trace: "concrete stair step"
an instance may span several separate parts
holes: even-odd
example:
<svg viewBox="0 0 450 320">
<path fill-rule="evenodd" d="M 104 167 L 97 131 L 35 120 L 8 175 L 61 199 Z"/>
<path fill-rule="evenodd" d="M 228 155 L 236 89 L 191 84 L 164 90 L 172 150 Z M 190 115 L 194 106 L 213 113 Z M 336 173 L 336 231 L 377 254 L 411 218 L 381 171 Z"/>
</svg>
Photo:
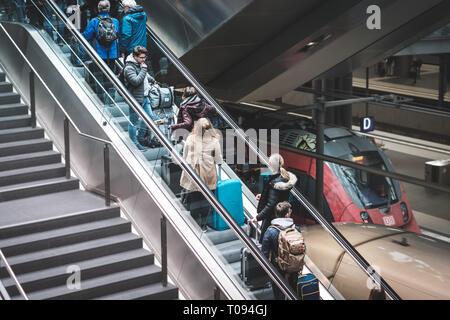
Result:
<svg viewBox="0 0 450 320">
<path fill-rule="evenodd" d="M 0 118 L 0 130 L 15 128 L 22 127 L 26 127 L 31 125 L 31 117 L 26 114 L 24 115 L 5 116 Z M 10 102 L 13 103 L 15 102 Z"/>
<path fill-rule="evenodd" d="M 65 227 L 102 220 L 120 217 L 120 209 L 117 205 L 100 209 L 94 209 L 81 212 L 77 212 L 72 214 L 65 214 L 58 217 L 54 217 L 33 222 L 6 227 L 0 229 L 0 239 L 5 239 L 11 237 L 25 235 Z"/>
<path fill-rule="evenodd" d="M 132 233 L 126 233 L 108 237 L 87 241 L 60 247 L 38 251 L 21 255 L 13 256 L 7 256 L 7 259 L 17 276 L 22 274 L 59 266 L 67 266 L 72 264 L 77 261 L 82 261 L 131 250 L 142 248 L 142 239 Z M 3 267 L 0 272 L 0 277 L 7 277 L 6 271 Z"/>
<path fill-rule="evenodd" d="M 151 284 L 161 280 L 161 269 L 153 265 L 136 268 L 86 280 L 81 282 L 81 287 L 79 290 L 75 289 L 70 290 L 66 284 L 60 286 L 33 292 L 27 296 L 32 300 L 44 300 L 48 299 L 57 300 L 63 299 L 66 300 L 70 300 L 74 299 L 79 300 L 91 299 L 120 292 L 126 290 L 130 290 L 139 286 Z M 17 298 L 22 299 L 22 297 L 16 296 L 11 299 Z"/>
<path fill-rule="evenodd" d="M 212 229 L 206 233 L 206 235 L 211 242 L 216 245 L 218 244 L 236 240 L 238 239 L 236 235 L 232 229 L 222 230 L 224 231 L 217 231 Z M 246 233 L 247 231 L 248 225 L 243 225 L 242 228 Z"/>
<path fill-rule="evenodd" d="M 18 93 L 10 92 L 2 92 L 4 93 L 0 93 L 0 105 L 5 104 L 20 103 L 20 99 L 21 99 L 20 95 Z M 1 82 L 1 77 L 0 76 L 0 80 Z M 3 83 L 4 81 L 4 80 L 2 81 Z"/>
<path fill-rule="evenodd" d="M 222 256 L 225 258 L 228 263 L 232 263 L 240 260 L 240 251 L 243 246 L 242 242 L 239 240 L 235 240 L 215 245 L 216 249 L 220 251 Z"/>
<path fill-rule="evenodd" d="M 103 276 L 109 273 L 115 273 L 133 268 L 154 264 L 154 255 L 149 251 L 142 249 L 137 249 L 87 260 L 74 262 L 73 265 L 77 266 L 81 273 L 81 280 L 83 281 L 97 277 Z M 18 276 L 18 280 L 27 293 L 63 285 L 67 283 L 68 276 L 67 269 L 68 266 L 58 266 L 53 268 L 45 269 L 25 274 Z M 13 280 L 9 278 L 4 278 L 2 282 L 10 295 L 20 295 Z"/>
<path fill-rule="evenodd" d="M 128 123 L 129 125 L 128 117 L 123 116 L 119 116 L 114 118 L 114 123 L 115 121 L 116 125 L 120 127 L 122 131 L 127 131 L 128 129 Z"/>
<path fill-rule="evenodd" d="M 123 102 L 116 102 L 116 105 L 114 104 L 106 110 L 114 117 L 122 117 L 127 116 L 128 118 L 129 112 L 129 106 L 127 103 Z"/>
<path fill-rule="evenodd" d="M 35 153 L 21 154 L 3 157 L 0 157 L 0 171 L 4 171 L 18 169 L 33 166 L 37 166 L 44 165 L 61 162 L 61 154 L 52 150 L 37 152 Z"/>
<path fill-rule="evenodd" d="M 41 232 L 0 240 L 0 246 L 5 255 L 11 256 L 68 245 L 80 242 L 92 240 L 124 233 L 131 232 L 131 222 L 119 217 L 106 220 L 97 221 L 83 224 Z"/>
<path fill-rule="evenodd" d="M 41 195 L 58 192 L 62 192 L 70 190 L 79 189 L 79 180 L 75 178 L 68 179 L 65 177 L 61 177 L 57 178 L 40 180 L 19 184 L 11 185 L 0 187 L 0 202 L 21 199 Z"/>
<path fill-rule="evenodd" d="M 19 115 L 23 115 L 28 113 L 28 106 L 21 103 L 17 103 L 13 104 L 6 104 L 0 105 L 0 117 L 9 116 Z"/>
<path fill-rule="evenodd" d="M 172 300 L 178 298 L 178 288 L 170 284 L 163 288 L 163 284 L 158 282 L 153 284 L 132 289 L 105 296 L 95 298 L 95 300 Z"/>
<path fill-rule="evenodd" d="M 44 132 L 43 128 L 22 127 L 20 128 L 14 128 L 10 129 L 0 130 L 0 143 L 3 143 L 15 141 L 24 140 L 39 139 L 44 138 Z"/>
<path fill-rule="evenodd" d="M 0 93 L 3 93 L 12 92 L 13 88 L 12 84 L 8 82 L 3 82 L 5 81 L 1 82 L 0 83 Z"/>
<path fill-rule="evenodd" d="M 40 166 L 30 167 L 11 170 L 5 171 L 0 171 L 0 186 L 12 185 L 17 184 L 33 181 L 61 177 L 65 175 L 65 165 L 61 163 L 56 163 Z"/>
<path fill-rule="evenodd" d="M 241 260 L 231 263 L 230 264 L 230 265 L 234 271 L 236 275 L 239 275 L 241 272 Z"/>
<path fill-rule="evenodd" d="M 52 145 L 53 147 L 52 141 L 45 139 L 34 139 L 30 140 L 18 141 L 4 143 L 0 143 L 0 157 L 2 157 L 20 154 L 31 153 L 45 151 L 52 150 Z"/>
</svg>

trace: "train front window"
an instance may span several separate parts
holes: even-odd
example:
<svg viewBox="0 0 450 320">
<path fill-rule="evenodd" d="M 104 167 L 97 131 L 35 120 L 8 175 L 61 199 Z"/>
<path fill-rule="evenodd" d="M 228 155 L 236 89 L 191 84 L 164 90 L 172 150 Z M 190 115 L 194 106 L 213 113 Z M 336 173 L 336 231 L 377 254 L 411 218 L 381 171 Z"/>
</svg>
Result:
<svg viewBox="0 0 450 320">
<path fill-rule="evenodd" d="M 364 171 L 337 165 L 331 166 L 337 174 L 336 169 L 339 168 L 340 174 L 344 181 L 343 185 L 347 193 L 355 203 L 366 209 L 376 208 L 384 206 L 390 207 L 391 204 L 396 202 L 399 200 L 392 180 L 391 178 L 385 177 Z M 351 155 L 353 162 L 366 166 L 383 170 L 387 170 L 383 160 L 377 152 L 368 152 Z"/>
</svg>

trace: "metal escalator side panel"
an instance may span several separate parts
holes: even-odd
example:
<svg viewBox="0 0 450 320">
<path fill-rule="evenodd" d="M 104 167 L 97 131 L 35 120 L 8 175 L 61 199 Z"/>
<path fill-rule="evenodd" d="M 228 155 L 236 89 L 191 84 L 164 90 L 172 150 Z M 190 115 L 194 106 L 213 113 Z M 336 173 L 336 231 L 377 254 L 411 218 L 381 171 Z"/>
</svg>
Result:
<svg viewBox="0 0 450 320">
<path fill-rule="evenodd" d="M 159 34 L 165 43 L 180 57 L 190 50 L 223 24 L 230 19 L 245 7 L 255 0 L 240 0 L 220 1 L 206 0 L 199 2 L 188 2 L 168 0 L 158 1 L 153 0 L 151 1 L 140 1 L 139 3 L 149 15 L 148 25 Z"/>
</svg>

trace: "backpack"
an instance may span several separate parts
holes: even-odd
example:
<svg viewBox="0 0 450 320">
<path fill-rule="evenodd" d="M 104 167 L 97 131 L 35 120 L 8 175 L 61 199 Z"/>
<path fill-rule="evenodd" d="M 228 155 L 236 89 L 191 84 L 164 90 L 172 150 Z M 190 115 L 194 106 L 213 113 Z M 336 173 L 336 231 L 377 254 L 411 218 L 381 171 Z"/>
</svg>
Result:
<svg viewBox="0 0 450 320">
<path fill-rule="evenodd" d="M 276 229 L 279 231 L 278 244 L 278 256 L 275 260 L 282 271 L 288 273 L 296 273 L 302 270 L 304 263 L 304 253 L 306 248 L 302 234 L 296 229 L 294 223 L 292 226 L 284 230 L 282 230 L 273 225 L 269 226 Z"/>
<path fill-rule="evenodd" d="M 175 102 L 174 88 L 172 87 L 167 88 L 161 87 L 157 84 L 151 85 L 149 93 L 150 104 L 152 108 L 152 109 L 159 108 L 165 108 L 172 107 L 172 106 Z"/>
<path fill-rule="evenodd" d="M 126 61 L 124 66 L 120 72 L 118 76 L 118 78 L 125 86 L 126 87 L 128 88 L 128 83 L 125 78 L 124 72 L 127 65 L 132 64 L 134 63 L 127 61 Z"/>
<path fill-rule="evenodd" d="M 98 25 L 97 35 L 96 39 L 100 45 L 106 48 L 109 48 L 118 38 L 117 32 L 113 21 L 111 17 L 97 17 L 100 21 Z"/>
</svg>

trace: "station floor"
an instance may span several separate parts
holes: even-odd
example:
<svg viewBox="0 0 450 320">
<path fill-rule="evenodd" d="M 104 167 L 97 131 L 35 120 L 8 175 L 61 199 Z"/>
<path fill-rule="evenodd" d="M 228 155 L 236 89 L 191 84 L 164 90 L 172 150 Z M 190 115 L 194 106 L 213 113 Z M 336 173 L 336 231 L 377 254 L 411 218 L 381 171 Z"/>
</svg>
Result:
<svg viewBox="0 0 450 320">
<path fill-rule="evenodd" d="M 369 89 L 394 93 L 431 99 L 438 100 L 439 91 L 438 93 L 439 84 L 438 86 L 439 76 L 439 66 L 426 64 L 422 65 L 420 78 L 418 78 L 416 84 L 413 84 L 413 78 L 404 78 L 387 76 L 385 77 L 373 77 L 369 79 Z M 366 79 L 353 76 L 353 87 L 366 88 Z M 450 101 L 450 82 L 448 85 L 447 92 L 444 97 L 445 101 Z"/>
</svg>

